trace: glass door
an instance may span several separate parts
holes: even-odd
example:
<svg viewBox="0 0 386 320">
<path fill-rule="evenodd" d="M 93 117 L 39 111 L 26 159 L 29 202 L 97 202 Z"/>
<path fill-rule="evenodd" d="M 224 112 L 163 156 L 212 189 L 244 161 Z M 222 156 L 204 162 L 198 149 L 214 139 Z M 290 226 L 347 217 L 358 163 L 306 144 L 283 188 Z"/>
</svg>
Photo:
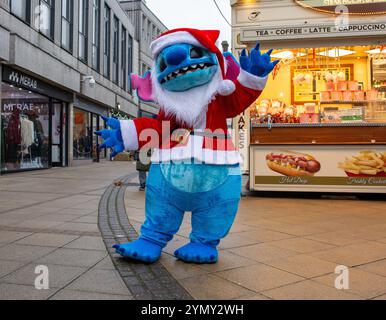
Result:
<svg viewBox="0 0 386 320">
<path fill-rule="evenodd" d="M 94 162 L 99 162 L 100 158 L 99 157 L 99 137 L 94 133 L 99 130 L 99 116 L 95 114 L 92 114 L 92 131 L 93 149 L 92 147 L 93 152 L 92 157 Z"/>
<path fill-rule="evenodd" d="M 51 140 L 51 161 L 53 167 L 61 167 L 66 165 L 66 161 L 65 157 L 66 153 L 66 120 L 66 109 L 64 103 L 56 101 L 53 101 L 52 114 Z"/>
</svg>

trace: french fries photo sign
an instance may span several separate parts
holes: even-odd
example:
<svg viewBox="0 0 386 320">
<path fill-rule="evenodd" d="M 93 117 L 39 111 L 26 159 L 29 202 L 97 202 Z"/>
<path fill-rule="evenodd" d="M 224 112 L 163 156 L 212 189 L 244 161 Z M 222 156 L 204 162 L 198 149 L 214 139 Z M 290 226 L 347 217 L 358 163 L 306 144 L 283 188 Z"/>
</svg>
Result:
<svg viewBox="0 0 386 320">
<path fill-rule="evenodd" d="M 386 146 L 368 145 L 370 146 L 253 146 L 251 152 L 251 187 L 255 190 L 312 191 L 336 191 L 375 192 L 386 193 Z"/>
</svg>

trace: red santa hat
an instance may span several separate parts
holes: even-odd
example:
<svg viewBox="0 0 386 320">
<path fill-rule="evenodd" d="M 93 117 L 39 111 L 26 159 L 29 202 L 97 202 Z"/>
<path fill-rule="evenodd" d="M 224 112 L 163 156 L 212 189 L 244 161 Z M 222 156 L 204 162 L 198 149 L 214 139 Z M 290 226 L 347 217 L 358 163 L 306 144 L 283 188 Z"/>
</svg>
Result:
<svg viewBox="0 0 386 320">
<path fill-rule="evenodd" d="M 151 48 L 154 58 L 165 48 L 173 44 L 182 43 L 190 44 L 204 48 L 215 54 L 219 63 L 223 80 L 217 90 L 220 95 L 226 96 L 232 94 L 236 88 L 233 81 L 226 79 L 226 68 L 224 56 L 219 49 L 216 44 L 220 34 L 220 31 L 216 30 L 202 30 L 186 28 L 181 28 L 177 29 L 171 30 L 162 34 L 155 40 L 151 43 Z"/>
</svg>

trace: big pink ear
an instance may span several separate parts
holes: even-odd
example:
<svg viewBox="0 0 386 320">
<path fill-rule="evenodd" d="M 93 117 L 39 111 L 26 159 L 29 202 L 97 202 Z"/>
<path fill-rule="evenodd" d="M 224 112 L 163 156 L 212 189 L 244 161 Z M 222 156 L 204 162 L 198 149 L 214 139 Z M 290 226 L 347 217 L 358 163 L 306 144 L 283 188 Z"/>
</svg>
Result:
<svg viewBox="0 0 386 320">
<path fill-rule="evenodd" d="M 231 53 L 227 52 L 228 53 L 224 53 L 224 57 L 226 62 L 226 79 L 230 80 L 235 81 L 237 80 L 240 73 L 240 66 L 236 59 Z"/>
<path fill-rule="evenodd" d="M 147 102 L 152 102 L 153 100 L 153 92 L 151 78 L 151 74 L 152 73 L 148 72 L 143 77 L 133 74 L 131 76 L 131 87 L 133 90 L 137 90 L 137 94 L 139 98 L 140 99 Z"/>
</svg>

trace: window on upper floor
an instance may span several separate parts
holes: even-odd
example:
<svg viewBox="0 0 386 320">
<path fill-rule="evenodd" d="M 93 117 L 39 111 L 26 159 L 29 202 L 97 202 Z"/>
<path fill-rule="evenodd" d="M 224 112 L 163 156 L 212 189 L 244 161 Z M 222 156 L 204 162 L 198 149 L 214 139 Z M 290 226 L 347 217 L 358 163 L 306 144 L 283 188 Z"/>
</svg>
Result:
<svg viewBox="0 0 386 320">
<path fill-rule="evenodd" d="M 114 15 L 113 26 L 113 82 L 117 84 L 119 84 L 119 19 L 115 16 Z"/>
<path fill-rule="evenodd" d="M 54 37 L 54 20 L 55 4 L 54 0 L 40 0 L 39 21 L 39 31 L 46 36 L 51 39 L 55 38 Z"/>
<path fill-rule="evenodd" d="M 130 80 L 131 74 L 133 71 L 133 39 L 131 35 L 128 36 L 128 41 L 127 45 L 128 53 L 127 57 L 128 61 L 127 66 L 127 78 L 130 84 Z M 129 89 L 131 93 L 132 92 L 131 85 L 129 85 Z"/>
<path fill-rule="evenodd" d="M 121 70 L 120 68 L 121 87 L 125 90 L 127 90 L 127 80 L 126 76 L 127 72 L 127 56 L 126 52 L 127 48 L 127 32 L 126 28 L 122 26 L 121 37 Z"/>
<path fill-rule="evenodd" d="M 111 39 L 111 10 L 105 3 L 104 14 L 104 52 L 103 69 L 103 73 L 106 78 L 110 78 L 110 61 Z"/>
<path fill-rule="evenodd" d="M 92 65 L 93 69 L 99 71 L 100 67 L 100 50 L 99 52 L 100 44 L 100 0 L 92 0 L 93 20 L 92 41 Z"/>
<path fill-rule="evenodd" d="M 157 26 L 153 25 L 152 37 L 151 41 L 152 41 L 157 38 L 157 32 L 156 27 Z"/>
<path fill-rule="evenodd" d="M 73 14 L 73 0 L 62 0 L 61 26 L 61 44 L 63 48 L 69 51 L 73 50 L 72 49 L 72 42 Z"/>
<path fill-rule="evenodd" d="M 151 26 L 151 22 L 152 21 L 148 20 L 147 27 L 147 37 L 149 45 L 152 39 L 152 35 L 151 33 L 152 31 Z"/>
<path fill-rule="evenodd" d="M 79 0 L 79 26 L 78 47 L 78 55 L 79 59 L 85 62 L 87 62 L 88 56 L 88 10 L 89 12 L 88 4 L 88 0 Z"/>
<path fill-rule="evenodd" d="M 11 13 L 12 13 L 19 18 L 28 23 L 30 23 L 31 2 L 30 0 L 12 0 L 10 1 L 10 5 Z"/>
</svg>

